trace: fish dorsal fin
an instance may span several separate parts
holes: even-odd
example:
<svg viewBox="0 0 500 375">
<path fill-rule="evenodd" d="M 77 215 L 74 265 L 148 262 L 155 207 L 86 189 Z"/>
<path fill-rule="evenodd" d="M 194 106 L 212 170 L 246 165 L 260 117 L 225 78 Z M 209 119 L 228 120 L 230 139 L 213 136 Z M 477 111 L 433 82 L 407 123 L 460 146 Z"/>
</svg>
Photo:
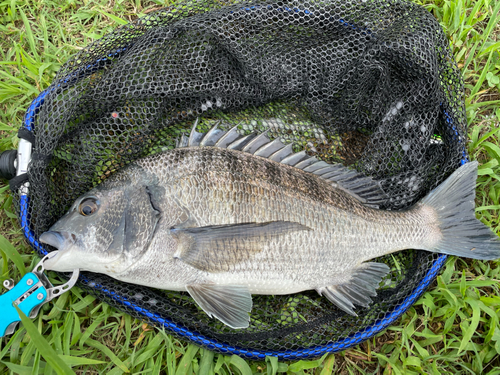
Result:
<svg viewBox="0 0 500 375">
<path fill-rule="evenodd" d="M 197 146 L 199 146 L 201 141 L 205 134 L 196 132 L 196 128 L 198 124 L 198 118 L 197 118 L 192 128 L 190 135 L 188 139 L 188 147 Z"/>
<path fill-rule="evenodd" d="M 323 166 L 311 172 L 328 181 L 332 182 L 335 186 L 343 190 L 356 198 L 366 206 L 377 208 L 387 200 L 388 198 L 378 182 L 374 181 L 371 177 L 368 177 L 356 171 L 347 168 L 340 164 L 331 164 L 328 166 Z"/>
<path fill-rule="evenodd" d="M 179 148 L 188 147 L 188 144 L 189 138 L 182 134 L 180 138 L 178 138 L 176 144 L 176 148 Z"/>
<path fill-rule="evenodd" d="M 219 139 L 225 132 L 217 128 L 219 123 L 218 123 L 210 129 L 203 137 L 200 142 L 200 146 L 214 146 L 215 144 Z"/>
<path fill-rule="evenodd" d="M 247 144 L 243 147 L 241 151 L 246 152 L 251 154 L 255 154 L 261 147 L 270 143 L 270 139 L 267 136 L 267 132 L 263 132 L 256 136 Z"/>
<path fill-rule="evenodd" d="M 312 173 L 330 182 L 334 185 L 357 199 L 366 206 L 377 208 L 388 199 L 378 182 L 358 172 L 347 168 L 340 164 L 330 164 L 310 156 L 303 150 L 294 154 L 292 144 L 285 145 L 278 139 L 271 141 L 265 132 L 259 134 L 254 133 L 244 136 L 240 135 L 237 128 L 239 124 L 227 131 L 223 131 L 217 128 L 218 124 L 213 127 L 206 133 L 197 133 L 198 118 L 196 120 L 188 138 L 183 135 L 176 142 L 176 147 L 211 146 L 236 150 L 267 158 L 273 161 L 292 166 L 303 171 Z"/>
</svg>

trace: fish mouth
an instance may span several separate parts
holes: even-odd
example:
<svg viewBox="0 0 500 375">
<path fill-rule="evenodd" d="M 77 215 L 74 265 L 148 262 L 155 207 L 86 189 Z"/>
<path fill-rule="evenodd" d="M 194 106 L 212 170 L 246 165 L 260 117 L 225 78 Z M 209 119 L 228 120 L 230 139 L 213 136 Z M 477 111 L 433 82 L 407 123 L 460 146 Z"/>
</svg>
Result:
<svg viewBox="0 0 500 375">
<path fill-rule="evenodd" d="M 54 247 L 58 249 L 58 253 L 44 262 L 44 269 L 64 272 L 69 272 L 77 268 L 72 255 L 75 251 L 70 251 L 73 247 L 76 241 L 76 237 L 73 233 L 66 232 L 47 231 L 42 234 L 39 239 L 40 242 Z"/>
<path fill-rule="evenodd" d="M 47 231 L 40 236 L 39 241 L 43 243 L 54 247 L 57 249 L 62 251 L 68 248 L 75 243 L 76 237 L 73 233 L 65 232 Z"/>
</svg>

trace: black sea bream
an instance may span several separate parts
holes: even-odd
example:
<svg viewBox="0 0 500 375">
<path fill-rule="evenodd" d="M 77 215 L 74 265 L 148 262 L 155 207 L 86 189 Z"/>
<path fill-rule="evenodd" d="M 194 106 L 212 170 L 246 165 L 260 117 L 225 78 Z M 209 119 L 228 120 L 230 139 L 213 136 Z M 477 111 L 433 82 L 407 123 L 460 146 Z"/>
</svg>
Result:
<svg viewBox="0 0 500 375">
<path fill-rule="evenodd" d="M 241 137 L 235 128 L 227 132 L 214 128 L 204 135 L 192 130 L 190 138 L 183 137 L 175 149 L 141 159 L 127 166 L 75 201 L 68 213 L 40 237 L 41 241 L 59 249 L 58 254 L 45 262 L 45 268 L 58 271 L 85 270 L 105 274 L 122 281 L 168 290 L 187 291 L 205 312 L 234 328 L 248 327 L 253 294 L 288 294 L 314 289 L 346 312 L 354 315 L 354 305 L 368 306 L 388 268 L 385 264 L 369 261 L 385 254 L 412 248 L 478 259 L 495 259 L 500 257 L 500 241 L 492 231 L 474 217 L 474 204 L 477 163 L 467 163 L 454 172 L 445 182 L 412 208 L 399 212 L 379 210 L 376 205 L 388 198 L 376 182 L 340 165 L 332 165 L 307 156 L 304 152 L 297 153 L 277 140 L 270 142 L 265 134 Z"/>
</svg>

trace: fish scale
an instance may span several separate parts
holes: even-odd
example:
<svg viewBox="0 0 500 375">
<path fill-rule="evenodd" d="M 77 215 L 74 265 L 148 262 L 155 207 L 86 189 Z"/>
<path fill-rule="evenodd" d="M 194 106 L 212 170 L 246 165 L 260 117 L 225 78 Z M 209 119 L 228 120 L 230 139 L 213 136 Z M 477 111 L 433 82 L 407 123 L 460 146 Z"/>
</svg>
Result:
<svg viewBox="0 0 500 375">
<path fill-rule="evenodd" d="M 386 254 L 412 248 L 482 259 L 500 258 L 500 245 L 497 237 L 474 217 L 474 184 L 478 163 L 465 164 L 413 208 L 399 212 L 379 210 L 378 205 L 389 199 L 375 180 L 336 164 L 330 165 L 302 152 L 296 153 L 278 140 L 271 141 L 264 133 L 240 136 L 235 127 L 227 132 L 215 128 L 205 134 L 196 133 L 196 122 L 190 136 L 181 138 L 176 149 L 141 159 L 129 165 L 77 200 L 70 211 L 39 239 L 58 248 L 58 255 L 46 261 L 46 268 L 61 271 L 79 269 L 104 273 L 119 280 L 167 290 L 187 291 L 205 312 L 234 328 L 247 328 L 252 304 L 251 294 L 287 294 L 314 289 L 347 313 L 355 315 L 354 306 L 368 306 L 382 279 L 389 271 L 388 265 L 369 261 Z"/>
<path fill-rule="evenodd" d="M 264 271 L 260 265 L 263 261 L 273 266 L 268 275 L 260 274 L 263 278 L 274 276 L 282 264 L 289 261 L 303 264 L 300 270 L 303 283 L 308 283 L 311 289 L 333 279 L 334 275 L 363 261 L 386 254 L 385 244 L 404 247 L 418 242 L 418 231 L 413 237 L 404 235 L 405 224 L 414 226 L 413 215 L 376 211 L 378 222 L 373 221 L 374 212 L 343 192 L 334 191 L 331 186 L 313 175 L 297 175 L 292 167 L 287 167 L 286 171 L 280 170 L 279 177 L 266 173 L 249 176 L 248 171 L 272 169 L 266 165 L 274 162 L 240 153 L 239 163 L 219 162 L 229 158 L 224 154 L 237 152 L 204 146 L 204 148 L 178 149 L 173 152 L 184 153 L 183 160 L 193 160 L 193 165 L 182 164 L 178 167 L 173 161 L 170 165 L 168 160 L 178 160 L 182 158 L 166 154 L 158 156 L 157 162 L 139 163 L 152 174 L 161 165 L 183 182 L 176 184 L 168 173 L 158 176 L 161 183 L 171 183 L 173 192 L 179 196 L 180 203 L 189 210 L 192 216 L 200 226 L 253 222 L 282 221 L 298 222 L 311 229 L 309 233 L 283 238 L 270 249 L 262 251 L 249 266 L 252 271 Z M 322 252 L 340 247 L 359 250 L 355 253 L 347 251 L 341 265 L 332 257 L 326 258 L 318 256 Z M 233 181 L 228 189 L 209 176 L 212 171 L 223 174 L 226 181 Z M 330 274 L 319 275 L 311 269 L 318 263 L 325 264 Z M 292 254 L 305 254 L 303 258 L 308 259 L 309 267 L 300 259 L 294 259 Z M 360 217 L 356 219 L 344 210 L 349 205 Z M 395 232 L 383 226 L 381 220 L 399 228 Z M 358 236 L 359 231 L 375 234 L 369 239 Z M 248 199 L 237 199 L 237 192 L 243 192 Z M 300 194 L 304 191 L 311 192 L 312 188 L 316 192 L 313 196 Z M 307 247 L 307 253 L 294 250 Z M 222 193 L 224 199 L 217 198 Z M 278 208 L 286 205 L 286 210 Z M 296 190 L 294 186 L 304 187 Z M 315 186 L 310 180 L 316 180 Z"/>
</svg>

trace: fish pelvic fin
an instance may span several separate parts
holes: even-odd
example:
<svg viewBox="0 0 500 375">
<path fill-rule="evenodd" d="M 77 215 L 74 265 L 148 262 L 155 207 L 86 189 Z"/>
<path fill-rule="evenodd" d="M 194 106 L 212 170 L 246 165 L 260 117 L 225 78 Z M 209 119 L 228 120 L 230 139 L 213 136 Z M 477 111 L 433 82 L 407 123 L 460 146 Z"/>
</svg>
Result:
<svg viewBox="0 0 500 375">
<path fill-rule="evenodd" d="M 247 287 L 243 286 L 208 284 L 196 284 L 186 286 L 187 291 L 195 301 L 210 317 L 214 317 L 230 327 L 236 329 L 247 328 L 249 325 L 250 317 L 248 313 L 252 310 L 252 297 Z"/>
<path fill-rule="evenodd" d="M 500 258 L 500 238 L 475 217 L 475 192 L 478 164 L 474 161 L 465 164 L 458 169 L 439 186 L 429 193 L 419 204 L 421 210 L 431 208 L 438 230 L 434 231 L 430 245 L 424 249 L 434 252 L 482 260 L 491 260 Z"/>
<path fill-rule="evenodd" d="M 377 295 L 376 291 L 382 279 L 390 270 L 386 264 L 374 262 L 367 262 L 360 265 L 352 272 L 350 280 L 345 283 L 317 288 L 316 291 L 321 295 L 325 297 L 338 307 L 349 314 L 357 317 L 357 315 L 354 311 L 354 304 L 366 307 L 373 301 L 369 298 Z"/>
</svg>

